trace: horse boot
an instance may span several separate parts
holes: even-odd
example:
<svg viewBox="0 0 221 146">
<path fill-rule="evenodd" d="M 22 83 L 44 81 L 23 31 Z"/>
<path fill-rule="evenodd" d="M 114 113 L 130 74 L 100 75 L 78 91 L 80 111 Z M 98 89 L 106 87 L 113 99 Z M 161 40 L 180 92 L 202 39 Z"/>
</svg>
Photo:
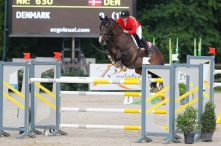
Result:
<svg viewBox="0 0 221 146">
<path fill-rule="evenodd" d="M 150 57 L 152 56 L 152 51 L 151 53 L 150 47 L 147 46 L 147 43 L 143 37 L 140 41 L 141 41 L 141 43 L 145 49 L 146 52 L 149 58 Z"/>
</svg>

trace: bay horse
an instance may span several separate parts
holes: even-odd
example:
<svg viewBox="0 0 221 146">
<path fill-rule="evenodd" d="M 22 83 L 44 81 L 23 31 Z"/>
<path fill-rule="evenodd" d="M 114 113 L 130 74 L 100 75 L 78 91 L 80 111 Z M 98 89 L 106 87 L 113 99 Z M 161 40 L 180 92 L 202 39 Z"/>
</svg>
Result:
<svg viewBox="0 0 221 146">
<path fill-rule="evenodd" d="M 100 28 L 99 44 L 104 45 L 109 41 L 109 48 L 106 52 L 107 55 L 110 61 L 116 68 L 120 68 L 125 72 L 126 68 L 131 69 L 135 69 L 136 73 L 141 75 L 142 73 L 142 69 L 143 59 L 144 57 L 148 57 L 148 55 L 145 50 L 137 47 L 131 35 L 124 33 L 122 29 L 115 20 L 106 16 L 104 18 L 100 16 L 99 16 L 101 21 Z M 148 64 L 155 65 L 164 65 L 164 59 L 162 54 L 159 49 L 155 46 L 151 45 L 150 49 L 152 52 L 152 54 L 149 60 Z M 154 91 L 156 91 L 156 83 L 151 84 L 151 86 Z M 157 78 L 158 76 L 152 73 L 149 74 L 151 74 L 153 78 Z"/>
</svg>

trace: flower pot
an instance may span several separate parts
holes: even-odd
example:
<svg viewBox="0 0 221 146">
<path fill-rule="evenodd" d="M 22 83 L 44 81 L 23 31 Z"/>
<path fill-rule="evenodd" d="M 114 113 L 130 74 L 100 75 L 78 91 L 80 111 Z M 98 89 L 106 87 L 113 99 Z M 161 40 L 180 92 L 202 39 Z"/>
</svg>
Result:
<svg viewBox="0 0 221 146">
<path fill-rule="evenodd" d="M 193 144 L 194 142 L 195 133 L 187 133 L 189 134 L 184 134 L 184 140 L 185 144 Z"/>
<path fill-rule="evenodd" d="M 209 133 L 207 132 L 202 132 L 202 141 L 205 142 L 211 142 L 212 141 L 212 137 L 214 133 L 214 132 Z"/>
</svg>

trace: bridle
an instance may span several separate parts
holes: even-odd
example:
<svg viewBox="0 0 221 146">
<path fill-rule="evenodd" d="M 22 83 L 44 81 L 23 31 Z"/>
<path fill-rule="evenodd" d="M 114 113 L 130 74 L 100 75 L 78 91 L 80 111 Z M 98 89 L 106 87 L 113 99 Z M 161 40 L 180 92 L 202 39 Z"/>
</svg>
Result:
<svg viewBox="0 0 221 146">
<path fill-rule="evenodd" d="M 111 21 L 102 21 L 100 27 L 100 36 L 103 36 L 101 37 L 106 36 L 108 37 L 104 38 L 104 41 L 108 41 L 108 40 L 111 36 L 110 31 L 111 33 L 112 28 L 110 22 Z M 106 25 L 108 24 L 108 26 L 106 33 L 104 31 L 104 27 L 107 27 Z"/>
<path fill-rule="evenodd" d="M 102 21 L 100 27 L 100 37 L 101 35 L 104 36 L 106 35 L 107 37 L 103 40 L 107 41 L 112 37 L 116 37 L 121 35 L 122 33 L 123 35 L 123 31 L 118 34 L 114 35 L 113 31 L 114 33 L 114 31 L 111 25 L 111 20 L 107 21 Z M 108 23 L 107 33 L 105 33 L 103 32 L 103 28 L 101 27 L 107 27 L 104 25 L 107 25 Z"/>
</svg>

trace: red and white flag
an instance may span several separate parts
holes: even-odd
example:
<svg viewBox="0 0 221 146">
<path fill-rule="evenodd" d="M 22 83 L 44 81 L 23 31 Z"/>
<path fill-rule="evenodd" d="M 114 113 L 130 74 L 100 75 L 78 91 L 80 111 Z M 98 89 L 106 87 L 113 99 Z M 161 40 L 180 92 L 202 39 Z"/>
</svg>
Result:
<svg viewBox="0 0 221 146">
<path fill-rule="evenodd" d="M 91 6 L 102 6 L 102 0 L 88 0 L 88 5 Z"/>
</svg>

